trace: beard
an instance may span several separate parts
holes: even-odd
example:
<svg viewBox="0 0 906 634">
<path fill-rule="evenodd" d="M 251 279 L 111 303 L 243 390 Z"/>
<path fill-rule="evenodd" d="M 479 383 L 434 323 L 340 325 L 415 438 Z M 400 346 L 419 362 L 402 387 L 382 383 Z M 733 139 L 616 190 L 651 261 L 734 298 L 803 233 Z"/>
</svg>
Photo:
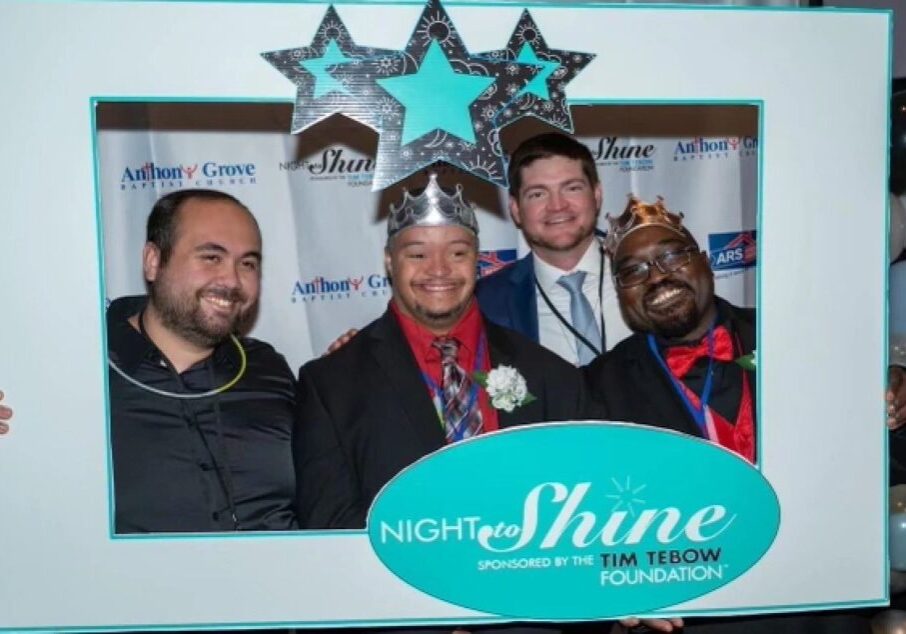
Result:
<svg viewBox="0 0 906 634">
<path fill-rule="evenodd" d="M 202 302 L 202 296 L 211 296 L 233 302 L 241 306 L 247 299 L 240 290 L 214 286 L 205 287 L 193 293 L 189 292 L 180 293 L 174 290 L 163 277 L 150 286 L 150 300 L 159 314 L 163 325 L 169 330 L 195 345 L 205 348 L 212 348 L 224 341 L 229 335 L 240 330 L 249 311 L 239 310 L 231 316 L 205 314 Z"/>
<path fill-rule="evenodd" d="M 693 331 L 699 324 L 703 316 L 696 305 L 694 289 L 687 284 L 677 281 L 666 280 L 649 289 L 642 298 L 642 302 L 653 333 L 664 339 L 683 339 Z M 674 289 L 682 292 L 682 296 L 678 300 L 670 302 L 663 308 L 650 305 L 651 301 L 658 293 L 669 289 Z"/>
</svg>

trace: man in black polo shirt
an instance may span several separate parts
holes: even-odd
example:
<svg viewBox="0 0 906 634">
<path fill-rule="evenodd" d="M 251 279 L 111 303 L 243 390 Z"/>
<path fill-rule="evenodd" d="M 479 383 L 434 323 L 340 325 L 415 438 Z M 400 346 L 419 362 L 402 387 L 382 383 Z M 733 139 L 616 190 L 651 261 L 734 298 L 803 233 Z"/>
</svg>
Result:
<svg viewBox="0 0 906 634">
<path fill-rule="evenodd" d="M 211 190 L 182 190 L 162 196 L 151 211 L 142 262 L 149 296 L 116 299 L 110 306 L 107 315 L 110 376 L 110 436 L 112 445 L 115 531 L 121 533 L 281 530 L 297 527 L 293 508 L 294 480 L 290 439 L 293 419 L 294 379 L 285 359 L 266 343 L 239 336 L 257 306 L 260 282 L 261 238 L 256 221 L 247 208 L 229 194 Z"/>
</svg>

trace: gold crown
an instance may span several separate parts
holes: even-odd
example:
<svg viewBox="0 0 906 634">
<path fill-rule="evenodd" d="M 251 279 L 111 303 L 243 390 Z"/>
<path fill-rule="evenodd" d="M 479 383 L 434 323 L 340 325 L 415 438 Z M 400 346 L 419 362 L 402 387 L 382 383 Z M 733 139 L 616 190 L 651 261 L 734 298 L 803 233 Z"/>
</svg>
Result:
<svg viewBox="0 0 906 634">
<path fill-rule="evenodd" d="M 624 238 L 637 229 L 647 226 L 661 226 L 687 238 L 682 222 L 684 216 L 683 212 L 673 213 L 666 208 L 663 197 L 658 196 L 655 203 L 646 203 L 633 194 L 629 194 L 627 205 L 623 212 L 616 218 L 606 213 L 606 218 L 611 226 L 604 240 L 605 249 L 612 255 L 616 253 L 617 248 Z"/>
<path fill-rule="evenodd" d="M 387 226 L 387 241 L 404 229 L 415 226 L 460 226 L 478 235 L 478 225 L 473 206 L 464 200 L 462 194 L 462 185 L 458 184 L 452 195 L 443 190 L 437 183 L 437 173 L 430 173 L 429 181 L 423 192 L 417 196 L 413 196 L 406 189 L 402 200 L 397 206 L 391 203 Z"/>
</svg>

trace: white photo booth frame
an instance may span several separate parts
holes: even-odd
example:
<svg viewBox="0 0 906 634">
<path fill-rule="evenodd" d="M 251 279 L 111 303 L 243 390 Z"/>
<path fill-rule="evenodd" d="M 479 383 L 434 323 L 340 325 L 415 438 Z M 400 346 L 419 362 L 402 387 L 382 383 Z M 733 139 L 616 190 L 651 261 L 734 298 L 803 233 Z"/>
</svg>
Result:
<svg viewBox="0 0 906 634">
<path fill-rule="evenodd" d="M 0 630 L 148 629 L 497 622 L 506 620 L 450 605 L 409 587 L 380 565 L 363 532 L 112 538 L 109 523 L 109 454 L 107 449 L 102 270 L 92 112 L 97 99 L 290 100 L 294 87 L 259 58 L 259 52 L 306 44 L 328 5 L 272 2 L 21 2 L 0 4 L 0 57 L 9 98 L 0 102 L 0 119 L 10 123 L 0 155 L 0 174 L 7 174 L 0 281 L 5 297 L 0 382 L 16 412 L 12 433 L 0 440 L 0 544 Z M 781 500 L 781 529 L 769 553 L 745 575 L 719 590 L 658 613 L 684 616 L 878 605 L 887 600 L 885 416 L 881 396 L 886 376 L 887 140 L 890 69 L 890 12 L 528 4 L 549 44 L 595 53 L 598 58 L 567 88 L 572 102 L 728 102 L 761 104 L 759 228 L 759 372 L 760 466 Z M 404 45 L 422 5 L 343 4 L 337 8 L 356 41 L 398 50 Z M 523 5 L 448 4 L 447 9 L 471 52 L 501 47 Z M 378 11 L 383 33 L 371 28 Z"/>
</svg>

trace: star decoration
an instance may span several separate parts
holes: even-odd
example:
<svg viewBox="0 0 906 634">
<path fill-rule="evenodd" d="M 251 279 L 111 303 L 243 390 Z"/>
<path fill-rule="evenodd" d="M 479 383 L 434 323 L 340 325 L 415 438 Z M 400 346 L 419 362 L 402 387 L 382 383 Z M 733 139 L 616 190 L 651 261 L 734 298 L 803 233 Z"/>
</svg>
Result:
<svg viewBox="0 0 906 634">
<path fill-rule="evenodd" d="M 381 112 L 375 105 L 372 75 L 381 68 L 394 68 L 402 65 L 401 52 L 356 45 L 333 6 L 329 6 L 309 46 L 262 53 L 262 57 L 297 86 L 291 129 L 291 133 L 299 133 L 316 123 L 334 114 L 342 114 L 379 132 L 381 124 Z"/>
<path fill-rule="evenodd" d="M 569 133 L 573 133 L 573 124 L 564 88 L 578 73 L 594 59 L 594 54 L 549 48 L 528 10 L 524 10 L 511 36 L 506 48 L 479 54 L 490 59 L 510 62 L 517 66 L 524 64 L 540 64 L 541 70 L 538 74 L 499 115 L 495 122 L 497 126 L 503 127 L 525 116 L 533 116 Z"/>
<path fill-rule="evenodd" d="M 452 21 L 438 0 L 428 0 L 404 51 L 404 64 L 375 80 L 376 88 L 389 94 L 391 99 L 384 101 L 373 185 L 374 190 L 386 187 L 437 161 L 443 161 L 498 185 L 506 185 L 505 159 L 494 118 L 540 71 L 539 67 L 485 59 L 468 53 Z"/>
</svg>

